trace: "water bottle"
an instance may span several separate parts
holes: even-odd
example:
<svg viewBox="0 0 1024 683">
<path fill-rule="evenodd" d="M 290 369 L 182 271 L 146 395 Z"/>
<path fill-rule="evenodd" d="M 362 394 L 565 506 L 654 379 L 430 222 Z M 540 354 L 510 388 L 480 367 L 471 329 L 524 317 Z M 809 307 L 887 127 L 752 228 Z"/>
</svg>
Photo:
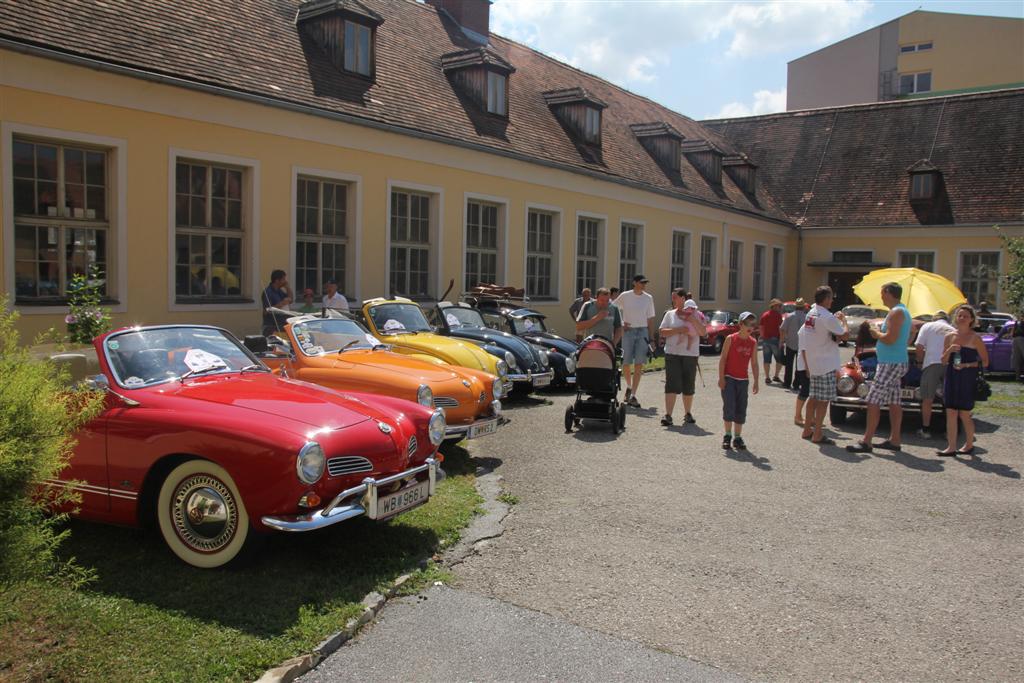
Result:
<svg viewBox="0 0 1024 683">
<path fill-rule="evenodd" d="M 961 355 L 960 351 L 955 351 L 952 356 L 952 361 L 954 368 L 960 368 L 961 364 Z"/>
</svg>

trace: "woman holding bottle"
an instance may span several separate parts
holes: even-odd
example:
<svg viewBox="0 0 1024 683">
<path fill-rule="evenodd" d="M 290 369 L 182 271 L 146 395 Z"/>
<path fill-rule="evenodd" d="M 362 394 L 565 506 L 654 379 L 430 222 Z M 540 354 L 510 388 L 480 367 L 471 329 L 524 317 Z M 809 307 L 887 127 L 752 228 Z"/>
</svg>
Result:
<svg viewBox="0 0 1024 683">
<path fill-rule="evenodd" d="M 971 412 L 974 406 L 978 375 L 981 368 L 988 365 L 987 350 L 981 338 L 974 330 L 978 318 L 972 306 L 964 304 L 955 309 L 953 322 L 956 329 L 946 336 L 942 360 L 946 367 L 943 389 L 943 399 L 946 415 L 947 448 L 936 452 L 939 456 L 973 455 L 975 430 Z M 958 435 L 958 418 L 963 424 L 966 439 L 963 447 L 957 449 Z"/>
</svg>

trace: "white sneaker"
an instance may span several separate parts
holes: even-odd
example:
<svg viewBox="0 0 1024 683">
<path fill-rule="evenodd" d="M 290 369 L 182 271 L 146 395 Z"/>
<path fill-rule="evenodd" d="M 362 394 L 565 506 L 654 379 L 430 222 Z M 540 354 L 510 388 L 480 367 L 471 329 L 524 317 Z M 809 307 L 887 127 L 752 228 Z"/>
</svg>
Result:
<svg viewBox="0 0 1024 683">
<path fill-rule="evenodd" d="M 926 429 L 922 428 L 917 430 L 916 434 L 919 438 L 927 440 L 933 438 L 932 433 Z"/>
</svg>

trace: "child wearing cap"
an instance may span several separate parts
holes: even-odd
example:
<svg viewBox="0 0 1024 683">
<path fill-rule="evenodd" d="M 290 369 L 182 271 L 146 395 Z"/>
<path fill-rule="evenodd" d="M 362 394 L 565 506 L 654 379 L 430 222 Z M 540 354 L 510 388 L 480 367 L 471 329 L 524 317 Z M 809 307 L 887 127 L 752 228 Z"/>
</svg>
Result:
<svg viewBox="0 0 1024 683">
<path fill-rule="evenodd" d="M 310 288 L 306 288 L 303 293 L 303 303 L 298 310 L 303 313 L 315 313 L 318 309 L 314 304 L 314 291 Z"/>
<path fill-rule="evenodd" d="M 722 445 L 723 449 L 746 449 L 741 435 L 746 416 L 748 398 L 749 372 L 753 374 L 753 385 L 752 390 L 755 395 L 759 392 L 756 352 L 756 342 L 751 335 L 757 324 L 757 318 L 753 313 L 746 311 L 740 315 L 740 330 L 726 338 L 719 361 L 719 385 L 723 401 L 723 419 L 725 432 Z"/>
</svg>

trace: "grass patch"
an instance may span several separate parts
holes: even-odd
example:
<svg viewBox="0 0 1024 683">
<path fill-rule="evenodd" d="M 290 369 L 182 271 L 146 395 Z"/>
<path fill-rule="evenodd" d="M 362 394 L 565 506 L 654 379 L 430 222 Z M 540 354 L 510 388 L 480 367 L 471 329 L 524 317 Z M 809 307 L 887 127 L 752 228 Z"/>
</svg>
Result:
<svg viewBox="0 0 1024 683">
<path fill-rule="evenodd" d="M 474 486 L 472 465 L 465 450 L 452 447 L 445 455 L 447 477 L 430 503 L 382 525 L 360 518 L 309 534 L 271 535 L 249 566 L 206 572 L 182 564 L 165 548 L 156 531 L 142 531 L 76 522 L 62 551 L 96 573 L 96 581 L 77 591 L 50 585 L 24 585 L 0 595 L 0 680 L 243 680 L 254 680 L 267 668 L 310 649 L 361 611 L 360 600 L 370 590 L 383 590 L 400 574 L 413 574 L 402 591 L 413 592 L 436 581 L 451 579 L 433 564 L 422 570 L 418 563 L 441 547 L 453 544 L 483 502 Z"/>
<path fill-rule="evenodd" d="M 515 495 L 508 491 L 502 491 L 497 498 L 501 502 L 505 503 L 506 505 L 513 506 L 519 503 L 520 501 L 519 497 Z"/>
<path fill-rule="evenodd" d="M 665 359 L 664 355 L 652 358 L 644 364 L 643 369 L 644 372 L 651 372 L 664 369 L 665 365 Z"/>
<path fill-rule="evenodd" d="M 1024 384 L 1012 381 L 990 381 L 992 394 L 987 401 L 976 402 L 975 406 L 974 415 L 983 417 L 994 416 L 1016 418 L 1020 419 L 1024 414 Z"/>
</svg>

